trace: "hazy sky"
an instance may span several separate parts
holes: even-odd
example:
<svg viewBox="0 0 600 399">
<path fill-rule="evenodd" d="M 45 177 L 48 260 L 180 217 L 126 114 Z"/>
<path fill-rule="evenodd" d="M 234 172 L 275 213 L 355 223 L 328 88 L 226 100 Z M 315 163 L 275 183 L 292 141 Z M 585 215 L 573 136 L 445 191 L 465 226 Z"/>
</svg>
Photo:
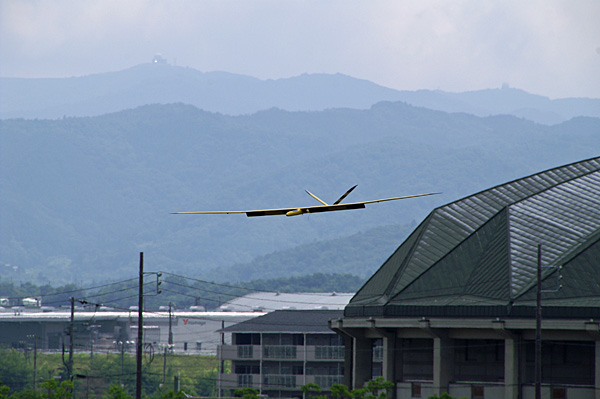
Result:
<svg viewBox="0 0 600 399">
<path fill-rule="evenodd" d="M 265 79 L 295 76 L 304 73 L 342 73 L 397 89 L 434 89 L 460 91 L 499 87 L 503 84 L 551 97 L 600 97 L 600 0 L 447 0 L 443 1 L 423 0 L 168 0 L 0 0 L 0 75 L 6 77 L 65 77 L 120 70 L 152 60 L 155 53 L 161 53 L 169 63 L 205 71 L 221 70 Z"/>
</svg>

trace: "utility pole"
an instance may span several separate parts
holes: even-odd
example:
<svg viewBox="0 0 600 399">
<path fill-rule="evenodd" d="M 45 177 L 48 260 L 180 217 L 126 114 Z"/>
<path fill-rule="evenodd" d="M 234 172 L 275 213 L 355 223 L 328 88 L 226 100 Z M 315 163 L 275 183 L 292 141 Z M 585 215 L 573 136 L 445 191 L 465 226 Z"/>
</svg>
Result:
<svg viewBox="0 0 600 399">
<path fill-rule="evenodd" d="M 167 346 L 165 346 L 164 349 L 163 368 L 163 376 L 162 383 L 164 387 L 164 385 L 166 381 L 166 377 L 167 353 Z"/>
<path fill-rule="evenodd" d="M 136 363 L 137 367 L 136 378 L 136 399 L 142 399 L 142 361 L 143 339 L 143 281 L 144 277 L 143 270 L 143 252 L 140 252 L 139 269 L 139 287 L 138 310 L 138 335 L 136 345 Z"/>
<path fill-rule="evenodd" d="M 542 366 L 542 348 L 541 327 L 542 313 L 541 304 L 542 282 L 542 245 L 538 243 L 537 254 L 537 277 L 536 300 L 536 330 L 535 353 L 535 399 L 541 399 Z"/>
<path fill-rule="evenodd" d="M 163 368 L 163 380 L 162 382 L 164 387 L 166 380 L 167 353 L 167 352 L 172 350 L 173 346 L 172 320 L 172 304 L 173 303 L 169 302 L 169 323 L 168 344 L 164 347 Z"/>
<path fill-rule="evenodd" d="M 173 348 L 173 342 L 172 323 L 172 304 L 173 303 L 169 302 L 169 333 L 168 340 L 169 350 L 172 350 Z"/>
<path fill-rule="evenodd" d="M 69 339 L 70 337 L 69 344 L 69 350 L 68 371 L 68 376 L 69 380 L 73 380 L 73 362 L 74 340 L 74 307 L 75 301 L 74 297 L 70 297 L 71 311 L 70 316 Z"/>
<path fill-rule="evenodd" d="M 34 361 L 33 368 L 34 366 L 33 375 L 33 387 L 34 397 L 36 393 L 37 383 L 37 335 L 35 334 L 31 334 L 33 335 L 28 335 L 28 338 L 32 338 L 33 339 L 34 349 L 34 358 L 33 363 Z"/>
<path fill-rule="evenodd" d="M 121 370 L 120 381 L 120 385 L 121 387 L 125 386 L 123 384 L 124 364 L 124 358 L 125 346 L 125 342 L 121 341 L 119 341 L 119 342 L 121 346 Z"/>
<path fill-rule="evenodd" d="M 33 385 L 34 397 L 36 396 L 37 380 L 37 334 L 34 334 L 34 368 L 33 381 Z"/>
</svg>

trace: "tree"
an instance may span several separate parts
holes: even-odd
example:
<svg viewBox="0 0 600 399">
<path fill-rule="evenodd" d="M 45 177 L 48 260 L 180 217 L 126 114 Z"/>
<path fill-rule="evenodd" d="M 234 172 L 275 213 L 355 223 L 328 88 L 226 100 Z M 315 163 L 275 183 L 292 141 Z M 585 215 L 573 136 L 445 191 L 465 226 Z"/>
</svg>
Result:
<svg viewBox="0 0 600 399">
<path fill-rule="evenodd" d="M 32 381 L 33 372 L 31 367 L 29 367 L 23 353 L 13 349 L 0 352 L 0 375 L 2 378 L 2 383 L 9 387 L 14 392 L 21 391 L 30 385 Z"/>
<path fill-rule="evenodd" d="M 436 394 L 432 396 L 428 397 L 428 399 L 457 399 L 455 398 L 446 392 L 444 392 L 439 395 L 439 396 Z M 467 399 L 465 398 L 460 398 L 463 399 Z"/>
<path fill-rule="evenodd" d="M 42 397 L 48 399 L 71 399 L 73 395 L 73 381 L 67 380 L 60 382 L 54 379 L 50 379 L 42 383 L 41 386 L 42 389 L 46 390 Z"/>
<path fill-rule="evenodd" d="M 392 382 L 388 381 L 381 377 L 376 378 L 376 379 L 369 381 L 365 387 L 351 390 L 344 384 L 334 384 L 330 387 L 331 397 L 342 399 L 386 399 L 389 397 L 389 393 L 394 385 Z M 303 393 L 308 394 L 312 389 L 318 394 L 322 392 L 321 388 L 316 384 L 310 383 L 302 386 Z M 329 396 L 325 394 L 320 395 L 314 395 L 310 396 L 315 399 L 325 399 Z"/>
<path fill-rule="evenodd" d="M 379 377 L 374 380 L 370 380 L 364 388 L 356 389 L 352 391 L 353 395 L 353 398 L 360 399 L 387 399 L 391 390 L 394 385 L 392 382 L 386 380 L 382 377 Z"/>
<path fill-rule="evenodd" d="M 10 387 L 0 383 L 0 399 L 6 399 L 8 398 L 8 394 L 10 390 Z"/>
<path fill-rule="evenodd" d="M 234 391 L 234 395 L 237 397 L 241 397 L 243 399 L 258 399 L 259 392 L 257 389 L 249 387 L 244 387 L 246 388 L 241 388 Z"/>
<path fill-rule="evenodd" d="M 117 385 L 111 385 L 107 394 L 104 395 L 104 399 L 132 399 L 133 397 L 127 394 L 121 386 Z"/>
</svg>

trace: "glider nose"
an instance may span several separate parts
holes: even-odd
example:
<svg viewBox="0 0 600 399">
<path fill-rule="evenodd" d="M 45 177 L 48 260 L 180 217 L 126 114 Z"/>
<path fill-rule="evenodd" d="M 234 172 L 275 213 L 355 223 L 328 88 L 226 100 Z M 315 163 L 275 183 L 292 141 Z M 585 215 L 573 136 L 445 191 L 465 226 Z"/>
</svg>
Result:
<svg viewBox="0 0 600 399">
<path fill-rule="evenodd" d="M 286 212 L 286 216 L 290 217 L 291 216 L 301 215 L 303 213 L 302 209 L 298 209 Z"/>
</svg>

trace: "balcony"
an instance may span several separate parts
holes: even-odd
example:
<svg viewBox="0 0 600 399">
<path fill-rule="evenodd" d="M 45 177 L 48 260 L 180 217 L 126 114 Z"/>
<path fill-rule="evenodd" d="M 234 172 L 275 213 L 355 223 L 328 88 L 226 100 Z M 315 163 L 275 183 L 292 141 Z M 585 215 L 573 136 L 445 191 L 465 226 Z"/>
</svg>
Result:
<svg viewBox="0 0 600 399">
<path fill-rule="evenodd" d="M 222 360 L 260 360 L 262 350 L 262 359 L 269 360 L 295 360 L 318 361 L 344 361 L 345 346 L 303 346 L 281 345 L 267 345 L 263 346 L 255 345 L 220 345 L 218 350 Z"/>
<path fill-rule="evenodd" d="M 261 346 L 255 345 L 219 345 L 218 350 L 219 354 L 223 360 L 259 360 L 261 352 Z"/>
<path fill-rule="evenodd" d="M 342 375 L 334 376 L 336 375 L 316 375 L 310 377 L 314 377 L 314 383 L 321 387 L 322 389 L 326 389 L 330 387 L 335 384 L 344 384 L 344 376 Z"/>
<path fill-rule="evenodd" d="M 299 389 L 300 387 L 309 383 L 314 383 L 318 385 L 324 390 L 328 390 L 332 384 L 344 384 L 344 376 L 338 375 L 311 375 L 269 374 L 262 376 L 258 374 L 220 374 L 221 389 L 236 389 L 246 387 L 251 387 L 259 390 L 264 389 Z M 261 378 L 263 383 L 261 384 Z"/>
<path fill-rule="evenodd" d="M 345 354 L 345 346 L 308 346 L 307 349 L 307 355 L 306 359 L 309 361 L 328 360 L 330 361 L 333 360 L 343 361 Z"/>
<path fill-rule="evenodd" d="M 272 374 L 268 374 L 263 377 L 264 384 L 263 386 L 264 388 L 277 389 L 294 388 L 302 386 L 303 381 L 303 375 L 290 375 Z"/>
<path fill-rule="evenodd" d="M 249 387 L 257 389 L 260 389 L 260 375 L 248 374 L 220 374 L 221 389 L 236 389 L 240 388 Z"/>
<path fill-rule="evenodd" d="M 279 345 L 267 345 L 263 347 L 263 358 L 271 360 L 276 359 L 297 359 L 297 346 Z"/>
</svg>

